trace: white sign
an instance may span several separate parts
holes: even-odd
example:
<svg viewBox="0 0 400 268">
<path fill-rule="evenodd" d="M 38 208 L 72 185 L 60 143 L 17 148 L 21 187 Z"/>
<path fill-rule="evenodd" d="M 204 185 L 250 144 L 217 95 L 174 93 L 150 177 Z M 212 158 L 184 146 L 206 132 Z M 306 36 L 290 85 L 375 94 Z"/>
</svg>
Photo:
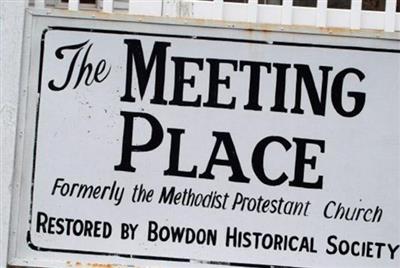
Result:
<svg viewBox="0 0 400 268">
<path fill-rule="evenodd" d="M 139 260 L 167 261 L 258 267 L 269 265 L 305 266 L 396 267 L 400 266 L 400 213 L 399 74 L 400 50 L 361 47 L 290 42 L 270 42 L 239 36 L 229 39 L 213 35 L 193 36 L 176 33 L 160 34 L 54 27 L 44 33 L 41 49 L 40 76 L 32 170 L 30 221 L 26 244 L 41 257 L 49 254 L 62 261 L 65 254 L 73 254 L 76 261 L 87 254 L 105 258 L 100 262 L 132 264 Z"/>
</svg>

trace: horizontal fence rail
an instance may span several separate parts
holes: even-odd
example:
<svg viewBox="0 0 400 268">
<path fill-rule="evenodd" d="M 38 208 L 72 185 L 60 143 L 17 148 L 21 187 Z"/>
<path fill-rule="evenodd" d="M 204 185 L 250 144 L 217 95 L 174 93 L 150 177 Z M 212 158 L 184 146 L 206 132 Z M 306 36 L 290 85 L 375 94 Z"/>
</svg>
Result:
<svg viewBox="0 0 400 268">
<path fill-rule="evenodd" d="M 83 9 L 94 8 L 107 13 L 126 13 L 134 15 L 162 16 L 204 19 L 269 24 L 325 27 L 332 28 L 343 28 L 355 30 L 364 29 L 383 30 L 387 32 L 400 31 L 400 17 L 398 0 L 392 0 L 380 1 L 383 11 L 371 10 L 364 10 L 362 0 L 350 0 L 348 9 L 338 8 L 330 8 L 327 0 L 315 0 L 315 7 L 297 5 L 302 1 L 290 0 L 249 0 L 245 1 L 201 0 L 82 0 L 31 0 L 30 3 L 37 8 L 66 8 L 72 11 Z M 313 2 L 305 0 L 304 3 Z"/>
</svg>

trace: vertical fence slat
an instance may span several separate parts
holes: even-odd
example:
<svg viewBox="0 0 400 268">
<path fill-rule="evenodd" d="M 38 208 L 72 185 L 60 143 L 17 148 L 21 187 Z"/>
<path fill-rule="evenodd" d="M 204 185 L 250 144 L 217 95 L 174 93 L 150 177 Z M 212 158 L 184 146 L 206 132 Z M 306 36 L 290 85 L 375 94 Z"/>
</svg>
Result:
<svg viewBox="0 0 400 268">
<path fill-rule="evenodd" d="M 328 1 L 317 1 L 317 7 L 316 22 L 316 26 L 319 27 L 326 27 L 327 23 L 327 7 Z"/>
<path fill-rule="evenodd" d="M 129 0 L 128 9 L 128 13 L 130 14 L 134 14 L 134 0 Z"/>
<path fill-rule="evenodd" d="M 223 0 L 214 0 L 213 2 L 215 6 L 215 11 L 217 15 L 217 18 L 215 19 L 219 19 L 223 20 L 224 18 L 224 10 L 223 12 L 224 5 Z"/>
<path fill-rule="evenodd" d="M 103 12 L 108 13 L 112 13 L 113 11 L 113 1 L 115 0 L 103 0 Z"/>
<path fill-rule="evenodd" d="M 173 17 L 177 17 L 179 12 L 178 11 L 179 6 L 180 4 L 178 0 L 164 0 L 163 3 L 163 8 L 162 15 L 164 16 Z"/>
<path fill-rule="evenodd" d="M 79 9 L 79 0 L 69 0 L 68 5 L 68 9 L 71 11 L 78 11 Z"/>
<path fill-rule="evenodd" d="M 293 0 L 283 0 L 282 3 L 282 9 L 281 24 L 286 25 L 291 25 L 292 23 L 292 14 Z"/>
<path fill-rule="evenodd" d="M 384 30 L 387 32 L 393 32 L 395 31 L 396 17 L 396 4 L 397 4 L 396 0 L 386 0 L 385 15 L 385 26 Z"/>
<path fill-rule="evenodd" d="M 360 29 L 361 25 L 361 15 L 362 1 L 360 0 L 356 0 L 358 1 L 352 1 L 351 5 L 351 9 L 350 14 L 351 12 L 350 28 L 353 29 Z"/>
<path fill-rule="evenodd" d="M 256 23 L 258 18 L 258 0 L 249 0 L 248 3 L 248 22 L 251 22 Z"/>
<path fill-rule="evenodd" d="M 45 8 L 45 0 L 35 0 L 34 3 L 34 7 L 37 8 L 41 8 L 39 9 Z"/>
<path fill-rule="evenodd" d="M 164 0 L 129 0 L 129 14 L 138 15 L 159 16 L 163 16 L 163 6 L 165 3 L 163 4 Z"/>
</svg>

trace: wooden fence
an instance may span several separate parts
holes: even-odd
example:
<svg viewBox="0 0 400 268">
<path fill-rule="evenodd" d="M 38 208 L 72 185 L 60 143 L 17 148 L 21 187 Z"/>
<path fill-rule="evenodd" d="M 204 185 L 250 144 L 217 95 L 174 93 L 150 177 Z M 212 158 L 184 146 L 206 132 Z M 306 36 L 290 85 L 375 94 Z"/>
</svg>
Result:
<svg viewBox="0 0 400 268">
<path fill-rule="evenodd" d="M 397 0 L 387 0 L 382 2 L 384 7 L 382 11 L 363 10 L 363 0 L 352 0 L 349 9 L 337 8 L 328 8 L 328 0 L 318 0 L 315 7 L 296 6 L 293 0 L 270 1 L 260 0 L 237 1 L 209 0 L 210 1 L 188 0 L 86 0 L 80 2 L 79 0 L 34 0 L 30 3 L 37 8 L 66 8 L 72 11 L 77 11 L 81 9 L 96 9 L 108 13 L 126 13 L 134 15 L 164 16 L 171 17 L 179 17 L 242 22 L 269 24 L 288 25 L 311 26 L 333 28 L 343 28 L 355 30 L 364 29 L 383 30 L 387 32 L 391 32 L 400 31 L 400 15 Z"/>
</svg>

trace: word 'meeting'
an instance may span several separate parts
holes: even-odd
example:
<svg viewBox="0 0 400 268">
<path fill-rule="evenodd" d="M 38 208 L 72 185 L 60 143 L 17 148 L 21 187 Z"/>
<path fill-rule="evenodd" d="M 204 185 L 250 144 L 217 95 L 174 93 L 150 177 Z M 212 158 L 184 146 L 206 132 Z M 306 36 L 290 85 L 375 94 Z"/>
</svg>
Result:
<svg viewBox="0 0 400 268">
<path fill-rule="evenodd" d="M 150 54 L 142 45 L 142 41 L 138 39 L 125 39 L 126 51 L 125 90 L 120 98 L 121 102 L 133 103 L 139 101 L 148 101 L 151 105 L 212 108 L 218 114 L 218 109 L 260 111 L 267 109 L 260 99 L 260 91 L 265 90 L 273 90 L 272 106 L 268 107 L 270 112 L 294 114 L 305 114 L 326 117 L 327 104 L 331 103 L 334 111 L 343 118 L 351 118 L 360 114 L 366 103 L 366 92 L 350 90 L 345 85 L 361 84 L 366 76 L 362 71 L 353 67 L 336 70 L 329 65 L 311 66 L 309 64 L 231 59 L 223 58 L 191 57 L 169 54 L 174 43 L 155 41 Z M 164 172 L 164 176 L 175 176 L 193 178 L 214 179 L 213 166 L 224 166 L 231 169 L 232 173 L 228 180 L 234 182 L 249 183 L 251 179 L 244 172 L 230 131 L 213 131 L 212 135 L 215 139 L 214 147 L 207 162 L 205 170 L 199 172 L 197 164 L 189 170 L 182 170 L 179 166 L 181 139 L 186 130 L 182 128 L 163 128 L 162 122 L 150 113 L 126 111 L 121 111 L 124 122 L 121 156 L 119 163 L 113 167 L 118 171 L 135 172 L 136 168 L 132 162 L 132 154 L 155 150 L 162 144 L 165 132 L 171 136 L 169 167 Z M 249 161 L 256 177 L 265 185 L 278 186 L 289 180 L 289 186 L 307 188 L 322 189 L 324 176 L 318 175 L 316 179 L 305 178 L 305 166 L 316 169 L 317 155 L 307 156 L 307 147 L 314 146 L 323 154 L 325 150 L 325 140 L 297 137 L 290 139 L 275 135 L 265 137 L 255 144 L 252 155 Z M 50 90 L 59 91 L 65 89 L 71 81 L 74 69 L 79 67 L 75 89 L 83 79 L 88 87 L 93 82 L 100 83 L 109 76 L 111 69 L 103 58 L 96 67 L 86 62 L 92 45 L 85 42 L 80 44 L 62 47 L 57 50 L 60 57 L 63 48 L 76 52 L 71 59 L 67 77 L 61 87 L 57 87 L 53 79 L 49 84 Z M 294 175 L 290 176 L 284 171 L 280 176 L 270 177 L 264 163 L 268 156 L 268 147 L 272 144 L 280 145 L 283 150 L 295 152 Z M 246 83 L 245 94 L 239 97 L 246 96 L 245 105 L 239 106 L 237 100 L 238 96 L 227 96 L 232 88 L 231 78 L 239 74 Z M 146 143 L 138 144 L 134 142 L 134 120 L 145 120 L 151 128 L 151 134 Z M 274 82 L 272 89 L 263 87 L 261 82 L 266 79 Z M 79 53 L 85 49 L 81 64 L 77 64 Z M 196 91 L 196 86 L 200 83 L 205 92 Z M 304 96 L 308 96 L 308 110 L 304 108 L 306 103 Z M 218 157 L 223 149 L 225 153 L 225 158 Z M 202 79 L 199 79 L 199 73 L 203 73 Z M 316 76 L 321 84 L 316 84 Z M 166 80 L 171 81 L 166 88 Z M 204 80 L 204 72 L 208 78 Z M 290 106 L 287 102 L 294 102 Z M 295 83 L 286 83 L 290 80 Z"/>
</svg>

